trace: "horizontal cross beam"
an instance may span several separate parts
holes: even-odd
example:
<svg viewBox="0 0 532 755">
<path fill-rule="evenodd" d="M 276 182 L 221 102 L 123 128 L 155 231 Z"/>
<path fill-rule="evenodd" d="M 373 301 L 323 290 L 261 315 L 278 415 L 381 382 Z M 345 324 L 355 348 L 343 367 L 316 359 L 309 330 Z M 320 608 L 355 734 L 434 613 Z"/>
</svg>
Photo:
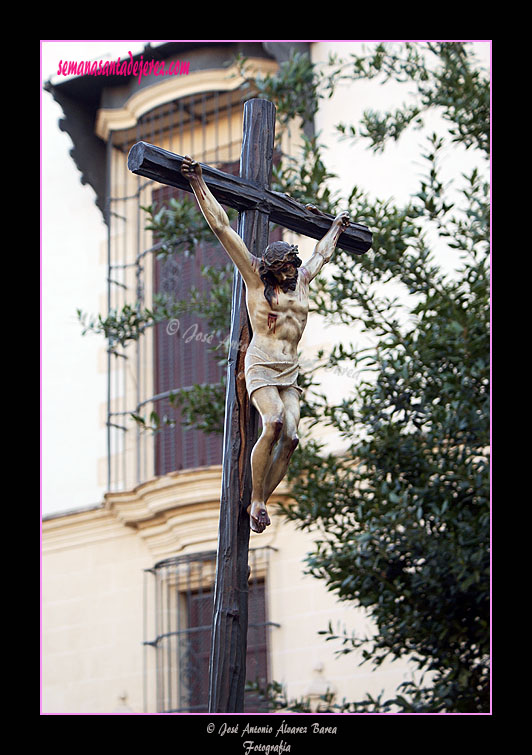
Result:
<svg viewBox="0 0 532 755">
<path fill-rule="evenodd" d="M 248 210 L 255 210 L 268 214 L 270 221 L 302 235 L 321 240 L 329 229 L 335 217 L 325 213 L 317 215 L 287 195 L 257 186 L 248 180 L 222 172 L 210 166 L 200 163 L 204 179 L 212 193 L 220 203 L 242 212 Z M 164 184 L 191 192 L 190 182 L 180 173 L 183 157 L 148 143 L 140 141 L 131 148 L 128 158 L 128 167 L 131 172 Z M 359 223 L 351 222 L 349 226 L 341 235 L 338 242 L 338 247 L 346 251 L 359 255 L 367 251 L 372 244 L 372 233 L 367 227 Z"/>
</svg>

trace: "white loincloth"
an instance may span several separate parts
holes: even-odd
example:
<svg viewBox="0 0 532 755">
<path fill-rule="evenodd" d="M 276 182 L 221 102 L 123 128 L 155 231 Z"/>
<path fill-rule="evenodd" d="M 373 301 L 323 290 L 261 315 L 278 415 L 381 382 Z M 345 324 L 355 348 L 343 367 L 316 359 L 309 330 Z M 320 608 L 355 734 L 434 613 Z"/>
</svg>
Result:
<svg viewBox="0 0 532 755">
<path fill-rule="evenodd" d="M 295 387 L 302 394 L 302 390 L 297 384 L 299 364 L 297 359 L 293 360 L 274 361 L 261 349 L 254 345 L 248 347 L 245 358 L 245 377 L 248 394 L 250 398 L 253 392 L 259 388 L 267 386 L 273 386 L 279 388 Z"/>
</svg>

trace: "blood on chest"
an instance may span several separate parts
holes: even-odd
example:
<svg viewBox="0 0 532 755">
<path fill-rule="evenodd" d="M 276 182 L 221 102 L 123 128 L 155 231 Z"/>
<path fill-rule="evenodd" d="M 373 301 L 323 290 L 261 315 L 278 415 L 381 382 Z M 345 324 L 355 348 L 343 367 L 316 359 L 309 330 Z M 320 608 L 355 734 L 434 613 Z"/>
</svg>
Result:
<svg viewBox="0 0 532 755">
<path fill-rule="evenodd" d="M 274 313 L 268 313 L 268 318 L 267 322 L 268 326 L 268 330 L 273 332 L 274 334 L 276 327 L 276 323 L 278 315 Z"/>
</svg>

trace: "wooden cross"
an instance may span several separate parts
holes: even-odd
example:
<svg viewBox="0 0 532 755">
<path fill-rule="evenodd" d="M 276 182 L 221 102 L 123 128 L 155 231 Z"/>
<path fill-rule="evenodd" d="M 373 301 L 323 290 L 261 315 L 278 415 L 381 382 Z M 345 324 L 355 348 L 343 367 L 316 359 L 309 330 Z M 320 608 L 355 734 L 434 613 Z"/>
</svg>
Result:
<svg viewBox="0 0 532 755">
<path fill-rule="evenodd" d="M 243 281 L 236 267 L 233 284 L 231 330 L 226 399 L 221 501 L 210 667 L 209 712 L 243 712 L 245 687 L 248 613 L 248 560 L 250 524 L 247 512 L 251 494 L 251 475 L 250 454 L 257 436 L 258 414 L 249 400 L 244 380 L 244 360 L 246 348 L 251 339 L 251 328 L 247 314 Z M 269 223 L 273 222 L 299 234 L 321 240 L 330 227 L 334 217 L 326 214 L 317 215 L 286 195 L 270 190 L 273 160 L 275 125 L 275 106 L 267 100 L 255 99 L 245 102 L 242 146 L 239 178 L 201 164 L 203 178 L 217 201 L 240 211 L 237 230 L 252 255 L 260 257 L 268 244 Z M 128 158 L 128 167 L 134 173 L 164 184 L 191 192 L 190 182 L 180 173 L 183 157 L 140 141 L 131 148 Z M 371 247 L 372 235 L 368 228 L 358 223 L 351 223 L 339 238 L 338 247 L 359 256 Z"/>
</svg>

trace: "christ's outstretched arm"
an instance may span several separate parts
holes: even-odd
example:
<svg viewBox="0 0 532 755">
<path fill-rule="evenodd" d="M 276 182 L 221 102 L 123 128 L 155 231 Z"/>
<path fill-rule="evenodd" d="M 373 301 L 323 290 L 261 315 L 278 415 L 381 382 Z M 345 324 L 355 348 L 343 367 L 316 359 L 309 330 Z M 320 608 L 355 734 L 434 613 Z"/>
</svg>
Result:
<svg viewBox="0 0 532 755">
<path fill-rule="evenodd" d="M 203 178 L 200 164 L 188 156 L 185 156 L 181 168 L 181 172 L 188 180 L 195 195 L 201 210 L 209 226 L 237 267 L 247 286 L 260 283 L 260 279 L 252 264 L 253 258 L 241 238 L 231 226 L 226 212 L 210 191 Z"/>
<path fill-rule="evenodd" d="M 312 256 L 304 266 L 307 271 L 309 280 L 312 280 L 320 271 L 324 264 L 330 260 L 336 247 L 339 238 L 343 231 L 349 226 L 350 220 L 348 212 L 341 212 L 334 220 L 329 230 L 325 235 L 317 244 Z M 312 205 L 307 205 L 306 208 L 318 214 L 324 214 Z"/>
</svg>

